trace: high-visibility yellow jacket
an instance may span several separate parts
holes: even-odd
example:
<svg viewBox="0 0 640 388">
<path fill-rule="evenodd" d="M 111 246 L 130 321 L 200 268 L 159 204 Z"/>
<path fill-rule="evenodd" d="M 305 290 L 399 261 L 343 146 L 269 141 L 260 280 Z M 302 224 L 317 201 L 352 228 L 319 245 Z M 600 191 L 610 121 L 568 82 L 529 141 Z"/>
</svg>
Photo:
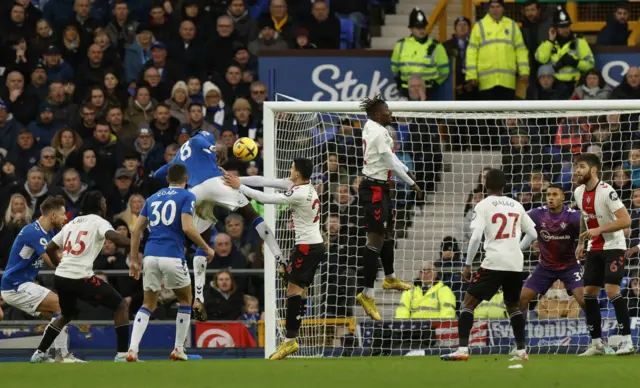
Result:
<svg viewBox="0 0 640 388">
<path fill-rule="evenodd" d="M 426 82 L 433 82 L 439 85 L 443 83 L 447 78 L 449 74 L 449 60 L 445 48 L 436 40 L 429 37 L 424 43 L 421 43 L 412 36 L 401 39 L 395 44 L 391 59 L 391 69 L 393 74 L 400 77 L 402 88 L 407 88 L 409 79 L 414 75 L 418 75 Z"/>
<path fill-rule="evenodd" d="M 574 35 L 573 39 L 561 46 L 557 40 L 552 42 L 548 40 L 542 42 L 536 51 L 535 56 L 536 60 L 542 64 L 550 64 L 554 66 L 566 53 L 578 61 L 577 66 L 565 66 L 556 70 L 555 77 L 558 80 L 564 82 L 578 81 L 581 75 L 594 67 L 594 56 L 586 40 L 582 37 Z"/>
<path fill-rule="evenodd" d="M 488 14 L 473 27 L 466 53 L 466 80 L 477 80 L 479 90 L 486 90 L 498 86 L 512 89 L 516 89 L 516 75 L 529 75 L 528 51 L 526 47 L 520 30 L 515 21 L 503 16 L 498 23 Z"/>
<path fill-rule="evenodd" d="M 503 292 L 499 292 L 494 295 L 490 301 L 483 301 L 478 305 L 474 311 L 474 317 L 477 319 L 500 319 L 508 317 L 504 302 L 504 296 Z"/>
<path fill-rule="evenodd" d="M 428 289 L 424 294 L 420 286 L 415 286 L 410 290 L 403 292 L 401 299 L 401 306 L 397 308 L 395 318 L 400 319 L 412 318 L 413 319 L 436 319 L 455 318 L 456 299 L 454 294 L 451 289 L 442 282 L 439 282 Z"/>
</svg>

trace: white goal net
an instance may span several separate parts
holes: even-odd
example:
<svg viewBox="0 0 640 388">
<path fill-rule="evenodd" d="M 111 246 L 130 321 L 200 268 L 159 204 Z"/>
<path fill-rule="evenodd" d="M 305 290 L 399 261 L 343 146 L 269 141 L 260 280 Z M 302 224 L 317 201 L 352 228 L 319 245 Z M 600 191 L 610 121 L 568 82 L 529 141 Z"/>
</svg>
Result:
<svg viewBox="0 0 640 388">
<path fill-rule="evenodd" d="M 482 182 L 483 172 L 489 168 L 502 168 L 508 179 L 507 194 L 518 200 L 528 209 L 545 205 L 545 187 L 554 182 L 565 188 L 567 205 L 572 206 L 572 160 L 583 151 L 598 154 L 603 162 L 602 179 L 613 185 L 631 213 L 633 224 L 627 234 L 630 246 L 640 245 L 640 154 L 639 101 L 583 101 L 515 102 L 389 102 L 394 118 L 389 130 L 395 140 L 395 154 L 417 175 L 418 183 L 427 194 L 425 200 L 416 203 L 412 190 L 399 180 L 393 192 L 396 215 L 395 274 L 415 287 L 405 293 L 381 290 L 382 267 L 376 283 L 376 301 L 383 321 L 373 322 L 354 301 L 363 286 L 361 259 L 366 239 L 358 208 L 357 188 L 362 161 L 361 129 L 367 120 L 355 102 L 278 102 L 265 104 L 265 176 L 281 178 L 288 176 L 292 160 L 297 157 L 309 157 L 316 167 L 312 178 L 321 200 L 321 221 L 327 249 L 327 259 L 319 268 L 313 285 L 308 289 L 307 308 L 300 332 L 298 357 L 375 355 L 440 354 L 458 346 L 457 318 L 466 287 L 460 276 L 466 253 L 472 208 L 485 194 Z M 548 292 L 531 303 L 527 315 L 527 345 L 532 353 L 578 353 L 589 341 L 584 314 L 559 281 Z M 501 293 L 476 310 L 470 345 L 482 353 L 506 353 L 514 342 Z M 265 323 L 265 352 L 267 357 L 284 337 L 285 301 L 283 283 L 278 278 L 273 259 L 265 261 L 266 312 Z M 634 256 L 627 261 L 626 274 L 622 284 L 632 318 L 632 332 L 637 343 L 640 311 L 638 257 Z M 275 230 L 283 252 L 289 252 L 295 243 L 288 209 L 266 206 L 265 217 Z M 604 336 L 615 342 L 617 326 L 612 306 L 603 294 L 600 300 Z M 538 263 L 538 251 L 535 244 L 525 254 L 523 281 Z M 481 262 L 477 256 L 474 268 Z"/>
</svg>

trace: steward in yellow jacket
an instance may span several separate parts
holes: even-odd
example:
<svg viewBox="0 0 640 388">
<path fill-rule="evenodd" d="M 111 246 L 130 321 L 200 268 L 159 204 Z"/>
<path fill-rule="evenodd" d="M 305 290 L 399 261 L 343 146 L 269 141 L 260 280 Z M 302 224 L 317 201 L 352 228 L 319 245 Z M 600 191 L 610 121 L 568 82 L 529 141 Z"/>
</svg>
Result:
<svg viewBox="0 0 640 388">
<path fill-rule="evenodd" d="M 536 51 L 535 56 L 536 60 L 542 65 L 549 64 L 553 66 L 559 90 L 555 91 L 558 99 L 566 100 L 570 98 L 577 83 L 583 74 L 594 67 L 594 56 L 586 40 L 582 37 L 574 34 L 570 29 L 571 21 L 567 13 L 559 6 L 553 17 L 554 26 L 549 32 L 549 40 L 542 42 Z"/>
<path fill-rule="evenodd" d="M 516 79 L 516 74 L 527 83 L 530 70 L 528 59 L 528 51 L 525 45 L 521 31 L 514 20 L 504 16 L 503 0 L 491 0 L 488 14 L 473 27 L 466 53 L 466 79 L 473 86 L 477 85 L 480 92 L 480 97 L 485 100 L 511 100 L 515 99 Z"/>
<path fill-rule="evenodd" d="M 502 291 L 500 291 L 494 295 L 491 300 L 487 301 L 483 301 L 478 305 L 474 311 L 474 317 L 477 319 L 506 319 L 510 316 L 507 313 L 504 301 L 504 295 Z"/>
<path fill-rule="evenodd" d="M 450 288 L 442 282 L 437 280 L 439 275 L 432 263 L 426 263 L 422 270 L 420 278 L 416 280 L 412 289 L 403 292 L 401 299 L 401 305 L 396 310 L 395 319 L 454 319 L 456 314 L 456 299 L 454 294 Z"/>
</svg>

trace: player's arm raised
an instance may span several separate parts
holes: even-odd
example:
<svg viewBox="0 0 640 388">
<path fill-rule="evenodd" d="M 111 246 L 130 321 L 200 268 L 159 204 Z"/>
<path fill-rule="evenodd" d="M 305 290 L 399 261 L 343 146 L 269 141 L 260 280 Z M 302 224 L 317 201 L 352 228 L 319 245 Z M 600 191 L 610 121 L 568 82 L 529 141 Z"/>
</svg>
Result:
<svg viewBox="0 0 640 388">
<path fill-rule="evenodd" d="M 293 185 L 293 182 L 289 179 L 269 179 L 262 176 L 249 176 L 245 177 L 239 177 L 241 184 L 248 186 L 259 187 L 268 187 L 281 189 L 286 190 L 290 189 Z"/>
<path fill-rule="evenodd" d="M 292 204 L 291 192 L 283 194 L 284 193 L 269 194 L 256 190 L 250 188 L 242 184 L 239 178 L 228 174 L 224 175 L 225 185 L 240 190 L 241 193 L 264 204 Z"/>
</svg>

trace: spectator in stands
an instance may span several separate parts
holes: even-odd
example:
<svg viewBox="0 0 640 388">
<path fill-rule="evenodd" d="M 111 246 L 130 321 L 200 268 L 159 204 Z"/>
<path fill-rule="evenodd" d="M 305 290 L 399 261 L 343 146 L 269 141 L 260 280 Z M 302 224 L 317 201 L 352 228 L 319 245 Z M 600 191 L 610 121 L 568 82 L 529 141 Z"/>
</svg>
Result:
<svg viewBox="0 0 640 388">
<path fill-rule="evenodd" d="M 254 56 L 258 56 L 261 52 L 271 50 L 284 50 L 289 47 L 287 42 L 278 33 L 275 29 L 273 20 L 269 19 L 262 19 L 260 27 L 261 28 L 260 33 L 257 38 L 249 43 L 248 48 L 249 52 Z"/>
<path fill-rule="evenodd" d="M 512 130 L 510 134 L 510 144 L 503 148 L 502 157 L 502 168 L 507 179 L 507 183 L 514 187 L 520 187 L 530 175 L 532 171 L 537 170 L 553 174 L 557 172 L 558 166 L 553 163 L 553 159 L 551 155 L 543 152 L 538 146 L 532 146 L 526 129 L 521 128 Z"/>
<path fill-rule="evenodd" d="M 134 88 L 140 73 L 143 70 L 144 64 L 151 60 L 151 46 L 153 42 L 153 35 L 150 29 L 140 26 L 139 25 L 135 41 L 130 45 L 126 47 L 124 56 L 125 70 L 124 80 L 128 89 Z"/>
<path fill-rule="evenodd" d="M 131 149 L 134 141 L 137 135 L 138 129 L 133 123 L 125 119 L 122 110 L 119 106 L 113 106 L 107 111 L 106 120 L 108 123 L 111 131 L 125 147 Z"/>
<path fill-rule="evenodd" d="M 245 256 L 235 248 L 229 235 L 225 233 L 217 233 L 214 239 L 214 248 L 217 260 L 210 262 L 207 267 L 209 269 L 246 269 L 248 261 Z M 234 276 L 234 280 L 238 287 L 238 290 L 242 291 L 246 289 L 247 281 L 247 276 Z"/>
<path fill-rule="evenodd" d="M 525 187 L 525 191 L 530 193 L 531 197 L 532 208 L 543 206 L 546 202 L 546 190 L 549 185 L 549 181 L 548 181 L 543 173 L 539 171 L 533 171 L 529 178 L 528 183 Z"/>
<path fill-rule="evenodd" d="M 201 129 L 211 133 L 218 139 L 220 138 L 220 132 L 215 126 L 204 120 L 203 111 L 203 106 L 199 104 L 194 103 L 189 106 L 189 120 L 187 124 L 190 126 L 191 132 L 193 132 L 196 130 Z"/>
<path fill-rule="evenodd" d="M 149 123 L 153 118 L 154 112 L 157 101 L 151 98 L 151 88 L 145 85 L 140 85 L 136 90 L 135 95 L 130 98 L 126 112 L 126 117 L 129 122 L 138 127 L 144 122 Z"/>
<path fill-rule="evenodd" d="M 557 280 L 552 287 L 540 300 L 537 305 L 536 310 L 539 319 L 577 318 L 579 318 L 581 309 L 573 297 L 568 294 L 562 281 Z"/>
<path fill-rule="evenodd" d="M 181 14 L 179 15 L 176 13 L 171 16 L 175 19 L 182 22 L 187 21 L 191 22 L 201 38 L 206 39 L 211 36 L 213 29 L 210 21 L 212 20 L 203 8 L 203 3 L 199 0 L 187 0 L 180 2 L 176 2 L 177 5 L 181 3 Z"/>
<path fill-rule="evenodd" d="M 466 79 L 472 87 L 478 86 L 480 93 L 479 98 L 485 100 L 513 100 L 515 96 L 516 82 L 516 74 L 518 74 L 521 82 L 528 82 L 530 71 L 527 50 L 520 30 L 513 20 L 504 15 L 504 0 L 491 0 L 489 6 L 489 13 L 473 27 L 466 55 Z"/>
<path fill-rule="evenodd" d="M 30 41 L 30 50 L 34 58 L 41 58 L 49 46 L 56 44 L 60 41 L 59 37 L 52 28 L 49 22 L 45 19 L 41 19 L 37 21 L 36 30 L 36 34 L 34 38 Z"/>
<path fill-rule="evenodd" d="M 89 46 L 87 53 L 88 60 L 78 66 L 76 74 L 77 95 L 82 96 L 86 95 L 86 90 L 96 85 L 102 85 L 107 72 L 116 70 L 109 67 L 104 59 L 104 54 L 102 49 L 98 44 L 93 44 Z"/>
<path fill-rule="evenodd" d="M 117 137 L 111 133 L 109 125 L 106 120 L 98 120 L 95 127 L 92 138 L 86 140 L 86 146 L 96 150 L 102 162 L 104 162 L 105 171 L 111 174 L 122 164 L 124 153 L 124 148 L 122 144 L 117 141 Z"/>
<path fill-rule="evenodd" d="M 209 320 L 236 320 L 241 316 L 244 302 L 244 294 L 238 288 L 234 279 L 229 271 L 224 270 L 217 273 L 214 280 L 205 286 L 205 308 L 207 312 L 207 316 Z"/>
<path fill-rule="evenodd" d="M 575 89 L 571 99 L 584 100 L 593 100 L 608 99 L 611 93 L 611 89 L 606 84 L 599 70 L 595 68 L 593 68 L 586 73 L 583 78 L 581 83 Z"/>
<path fill-rule="evenodd" d="M 74 5 L 75 18 L 72 22 L 77 28 L 80 33 L 81 39 L 86 42 L 88 41 L 92 41 L 94 31 L 101 27 L 101 22 L 93 18 L 90 13 L 91 7 L 90 0 L 75 0 Z"/>
<path fill-rule="evenodd" d="M 168 53 L 166 45 L 163 42 L 157 41 L 151 45 L 151 59 L 145 63 L 143 70 L 145 70 L 151 67 L 156 68 L 160 74 L 160 82 L 165 85 L 169 89 L 178 81 L 185 78 L 185 73 L 181 64 L 179 64 L 168 57 Z"/>
<path fill-rule="evenodd" d="M 180 147 L 185 143 L 191 138 L 191 130 L 190 125 L 186 124 L 188 125 L 182 125 L 179 129 L 176 135 L 176 142 L 178 147 Z"/>
<path fill-rule="evenodd" d="M 104 29 L 100 28 L 94 32 L 93 37 L 93 43 L 97 44 L 103 51 L 103 59 L 105 66 L 113 69 L 120 64 L 121 60 L 117 50 L 116 46 L 112 44 L 108 34 Z"/>
<path fill-rule="evenodd" d="M 582 145 L 590 142 L 590 126 L 585 117 L 574 117 L 561 118 L 559 121 L 555 138 L 555 146 L 558 147 L 565 156 L 574 153 L 580 153 L 582 150 Z"/>
<path fill-rule="evenodd" d="M 140 23 L 133 18 L 129 18 L 129 5 L 123 0 L 116 0 L 112 11 L 113 17 L 107 25 L 105 29 L 113 46 L 116 47 L 119 57 L 125 59 L 125 48 L 133 44 L 136 39 L 136 34 Z"/>
<path fill-rule="evenodd" d="M 631 172 L 631 177 L 634 188 L 640 187 L 640 143 L 633 143 L 628 155 L 628 160 L 624 162 L 623 166 Z"/>
<path fill-rule="evenodd" d="M 67 220 L 70 221 L 78 215 L 84 194 L 88 191 L 89 187 L 87 184 L 82 182 L 78 171 L 73 168 L 69 168 L 63 172 L 63 183 L 62 188 L 55 191 L 52 195 L 61 195 L 66 201 L 65 207 L 67 214 Z"/>
<path fill-rule="evenodd" d="M 155 170 L 146 171 L 143 169 L 142 158 L 141 154 L 138 151 L 128 150 L 125 154 L 123 165 L 132 175 L 133 185 L 135 191 L 147 195 L 155 191 L 148 191 L 151 186 L 151 180 L 150 173 Z"/>
<path fill-rule="evenodd" d="M 116 169 L 113 182 L 114 183 L 106 197 L 107 203 L 107 218 L 112 220 L 113 216 L 126 210 L 130 197 L 134 194 L 133 181 L 133 174 L 123 167 Z"/>
<path fill-rule="evenodd" d="M 165 101 L 169 108 L 171 116 L 178 120 L 182 124 L 187 123 L 189 114 L 188 113 L 188 109 L 191 103 L 191 101 L 188 96 L 188 91 L 186 83 L 182 81 L 178 81 L 178 82 L 174 84 L 171 93 L 171 98 Z"/>
<path fill-rule="evenodd" d="M 244 44 L 248 44 L 248 42 L 253 41 L 258 35 L 258 29 L 256 21 L 251 18 L 247 9 L 246 8 L 243 0 L 232 0 L 228 2 L 228 8 L 226 14 L 231 17 L 239 40 Z"/>
<path fill-rule="evenodd" d="M 65 93 L 63 84 L 54 80 L 49 86 L 49 95 L 46 101 L 50 103 L 53 107 L 54 115 L 55 120 L 70 125 L 77 121 L 77 112 L 78 108 L 77 105 L 72 102 L 72 99 L 67 97 Z"/>
<path fill-rule="evenodd" d="M 440 275 L 440 279 L 453 291 L 456 296 L 456 301 L 461 301 L 463 286 L 462 278 L 459 273 L 459 269 L 463 264 L 463 258 L 457 239 L 451 236 L 445 236 L 441 242 L 440 255 L 440 261 L 436 262 L 435 265 Z"/>
<path fill-rule="evenodd" d="M 632 189 L 631 207 L 629 207 L 629 211 L 632 222 L 630 227 L 629 244 L 630 248 L 637 247 L 640 243 L 640 189 Z M 637 260 L 637 252 L 630 251 L 627 258 Z M 618 193 L 619 196 L 619 190 Z"/>
<path fill-rule="evenodd" d="M 188 20 L 184 20 L 180 25 L 178 36 L 173 39 L 168 46 L 168 54 L 172 57 L 180 60 L 180 64 L 184 70 L 184 76 L 193 77 L 204 78 L 206 74 L 206 62 L 204 53 L 205 47 L 202 43 L 202 39 L 197 39 L 202 33 L 196 27 L 192 21 Z"/>
<path fill-rule="evenodd" d="M 252 105 L 252 115 L 255 122 L 259 129 L 263 127 L 263 104 L 265 100 L 266 102 L 268 96 L 267 92 L 267 88 L 266 84 L 260 81 L 256 81 L 251 84 L 250 89 L 250 102 Z"/>
<path fill-rule="evenodd" d="M 629 315 L 632 317 L 640 317 L 640 272 L 637 270 L 632 272 L 630 280 L 627 287 L 622 291 L 622 295 L 627 301 L 627 305 L 629 309 Z"/>
<path fill-rule="evenodd" d="M 61 48 L 62 56 L 65 62 L 69 64 L 72 68 L 77 69 L 78 65 L 83 61 L 86 54 L 86 48 L 85 44 L 88 43 L 81 40 L 79 31 L 75 25 L 71 24 L 64 28 L 62 36 L 63 36 Z"/>
<path fill-rule="evenodd" d="M 27 179 L 23 187 L 18 191 L 27 201 L 27 207 L 28 205 L 36 218 L 40 215 L 40 205 L 48 195 L 49 191 L 49 188 L 45 181 L 44 174 L 40 168 L 34 165 L 27 173 Z"/>
<path fill-rule="evenodd" d="M 134 149 L 141 154 L 142 168 L 146 171 L 154 171 L 161 167 L 164 163 L 163 158 L 163 147 L 155 142 L 152 131 L 147 124 L 143 123 L 140 128 L 136 139 L 134 143 Z"/>
<path fill-rule="evenodd" d="M 223 15 L 218 18 L 216 24 L 216 33 L 212 39 L 207 44 L 207 51 L 216 54 L 209 56 L 208 63 L 206 67 L 208 75 L 220 77 L 224 75 L 227 68 L 231 62 L 233 55 L 233 48 L 237 41 L 237 34 L 234 29 L 233 21 L 230 16 Z"/>
<path fill-rule="evenodd" d="M 400 302 L 401 305 L 396 309 L 395 319 L 453 319 L 456 315 L 456 298 L 452 290 L 441 281 L 439 281 L 439 275 L 437 270 L 432 262 L 428 262 L 424 264 L 419 276 L 415 279 L 413 289 L 403 292 Z"/>
<path fill-rule="evenodd" d="M 476 90 L 467 83 L 465 79 L 466 53 L 469 42 L 470 29 L 471 23 L 469 19 L 463 16 L 459 16 L 454 23 L 454 33 L 451 38 L 442 44 L 447 51 L 448 56 L 454 58 L 455 67 L 455 100 L 471 100 L 475 99 Z M 422 101 L 426 100 L 426 92 L 423 98 L 416 98 L 414 90 L 414 98 L 411 98 L 411 82 L 417 76 L 413 76 L 409 81 L 409 101 Z M 419 93 L 418 96 L 422 97 Z"/>
<path fill-rule="evenodd" d="M 37 101 L 24 91 L 24 78 L 21 72 L 13 71 L 7 75 L 6 82 L 7 91 L 2 93 L 2 98 L 7 106 L 9 111 L 18 122 L 25 125 L 29 123 L 33 119 L 37 112 Z"/>
<path fill-rule="evenodd" d="M 16 120 L 9 116 L 7 107 L 5 103 L 0 99 L 0 149 L 4 149 L 6 151 L 10 151 L 16 146 L 17 142 L 17 137 L 20 125 Z"/>
<path fill-rule="evenodd" d="M 1 221 L 0 226 L 0 269 L 4 269 L 8 261 L 11 248 L 14 241 L 23 227 L 32 221 L 33 213 L 27 204 L 26 200 L 22 194 L 16 193 L 11 196 L 8 202 Z"/>
<path fill-rule="evenodd" d="M 599 116 L 595 123 L 591 123 L 590 129 L 591 141 L 591 145 L 599 146 L 602 154 L 601 161 L 603 165 L 603 171 L 611 171 L 614 165 L 622 164 L 626 152 L 628 148 L 626 143 L 629 142 L 621 131 L 614 126 L 610 125 L 608 117 Z"/>
<path fill-rule="evenodd" d="M 187 80 L 188 96 L 193 102 L 204 103 L 202 87 L 202 84 L 198 78 L 194 77 L 188 77 Z"/>
<path fill-rule="evenodd" d="M 46 66 L 47 76 L 47 80 L 52 81 L 58 81 L 63 82 L 73 80 L 73 70 L 69 64 L 62 60 L 62 54 L 60 50 L 57 46 L 52 44 L 47 48 L 43 54 L 44 64 Z"/>
<path fill-rule="evenodd" d="M 162 42 L 166 42 L 170 40 L 172 36 L 172 32 L 174 31 L 174 26 L 172 21 L 166 13 L 162 3 L 158 2 L 153 4 L 150 10 L 150 18 L 149 22 L 145 28 L 149 30 L 153 35 L 155 41 Z"/>
<path fill-rule="evenodd" d="M 361 48 L 363 43 L 362 35 L 367 19 L 368 9 L 369 5 L 367 0 L 345 0 L 334 2 L 331 6 L 331 11 L 335 13 L 337 17 L 352 20 L 354 27 L 354 43 L 355 48 Z"/>
<path fill-rule="evenodd" d="M 466 251 L 467 244 L 470 240 L 472 233 L 471 227 L 470 226 L 474 216 L 474 208 L 476 204 L 485 198 L 486 194 L 483 186 L 478 186 L 473 189 L 471 193 L 469 193 L 469 197 L 465 206 L 465 212 L 463 216 L 462 233 L 464 246 Z"/>
<path fill-rule="evenodd" d="M 31 80 L 30 84 L 26 87 L 26 92 L 32 96 L 33 96 L 40 102 L 44 101 L 48 94 L 48 81 L 46 71 L 44 67 L 40 62 L 32 69 L 30 80 Z"/>
<path fill-rule="evenodd" d="M 161 81 L 161 75 L 159 70 L 154 67 L 150 67 L 143 71 L 143 81 L 140 86 L 144 85 L 149 87 L 150 94 L 153 100 L 162 102 L 170 98 L 171 93 L 171 89 L 170 85 Z"/>
<path fill-rule="evenodd" d="M 10 159 L 15 163 L 19 176 L 26 176 L 27 171 L 38 163 L 40 152 L 40 147 L 33 135 L 27 128 L 22 128 L 18 133 L 17 146 L 10 151 L 7 156 Z"/>
<path fill-rule="evenodd" d="M 249 262 L 253 262 L 258 251 L 259 245 L 255 235 L 253 235 L 252 230 L 244 227 L 244 218 L 240 215 L 236 213 L 230 213 L 225 220 L 225 231 L 230 237 L 233 245 Z"/>
<path fill-rule="evenodd" d="M 119 219 L 124 221 L 129 229 L 130 231 L 134 226 L 136 221 L 141 211 L 145 204 L 145 199 L 142 195 L 138 194 L 132 194 L 128 200 L 126 209 L 122 212 L 114 216 L 115 220 Z"/>
<path fill-rule="evenodd" d="M 233 103 L 234 127 L 234 131 L 238 137 L 248 137 L 256 141 L 262 138 L 262 130 L 257 128 L 251 117 L 251 106 L 248 100 L 244 98 L 239 98 Z"/>
<path fill-rule="evenodd" d="M 169 106 L 163 103 L 159 103 L 154 110 L 154 117 L 149 124 L 150 128 L 154 134 L 155 141 L 165 147 L 166 147 L 175 142 L 176 134 L 177 130 L 180 125 L 179 120 L 171 116 Z"/>
<path fill-rule="evenodd" d="M 110 107 L 106 100 L 105 94 L 101 87 L 96 85 L 89 88 L 86 93 L 85 101 L 90 102 L 95 106 L 96 110 L 96 118 L 106 118 L 107 112 Z"/>
<path fill-rule="evenodd" d="M 103 167 L 103 160 L 98 160 L 96 152 L 92 149 L 82 147 L 79 151 L 70 156 L 68 165 L 70 165 L 78 171 L 82 182 L 88 185 L 88 190 L 97 189 L 104 192 L 110 187 L 109 183 L 104 178 L 110 172 Z"/>
<path fill-rule="evenodd" d="M 538 68 L 536 86 L 530 94 L 529 98 L 535 100 L 555 100 L 560 99 L 558 93 L 558 83 L 555 78 L 555 71 L 551 65 L 543 65 Z"/>
<path fill-rule="evenodd" d="M 480 174 L 479 173 L 476 181 L 474 189 L 468 194 L 464 209 L 463 210 L 463 216 L 467 215 L 468 211 L 474 209 L 475 204 L 480 201 L 473 200 L 477 193 L 486 193 L 485 187 L 486 177 L 487 172 L 492 169 L 490 166 L 485 166 L 482 170 Z M 480 198 L 483 199 L 484 195 Z"/>
<path fill-rule="evenodd" d="M 329 7 L 325 0 L 316 0 L 312 6 L 312 16 L 306 24 L 306 26 L 309 31 L 309 41 L 315 45 L 318 49 L 340 49 L 340 41 L 341 29 L 340 20 L 333 14 L 329 12 Z"/>
<path fill-rule="evenodd" d="M 476 319 L 504 319 L 508 318 L 508 316 L 504 302 L 504 293 L 501 287 L 498 292 L 488 301 L 483 301 L 478 305 L 474 311 L 474 317 L 479 317 Z"/>
<path fill-rule="evenodd" d="M 540 5 L 537 0 L 527 0 L 522 8 L 524 16 L 521 28 L 524 42 L 527 48 L 530 68 L 530 74 L 529 87 L 527 90 L 527 100 L 536 99 L 532 97 L 536 87 L 537 81 L 534 77 L 539 77 L 538 70 L 539 64 L 535 58 L 535 52 L 542 42 L 548 39 L 548 31 L 552 26 L 550 21 L 542 12 Z"/>
<path fill-rule="evenodd" d="M 222 94 L 220 88 L 210 81 L 205 82 L 203 87 L 204 105 L 206 110 L 204 118 L 206 122 L 212 125 L 219 130 L 224 126 L 228 116 L 231 114 L 231 106 L 228 106 L 222 98 Z"/>
<path fill-rule="evenodd" d="M 558 82 L 557 89 L 557 93 L 558 99 L 568 99 L 572 94 L 575 87 L 576 80 L 580 79 L 581 75 L 594 67 L 594 59 L 593 54 L 586 39 L 580 36 L 575 35 L 571 30 L 571 21 L 568 14 L 563 10 L 561 6 L 558 6 L 558 10 L 553 14 L 553 28 L 549 29 L 549 39 L 543 42 L 537 49 L 535 55 L 537 61 L 542 65 L 549 64 L 553 65 L 555 72 L 555 77 Z"/>
<path fill-rule="evenodd" d="M 624 80 L 616 87 L 615 87 L 610 96 L 610 99 L 640 99 L 640 69 L 637 67 L 630 67 L 626 72 Z"/>
<path fill-rule="evenodd" d="M 287 2 L 284 0 L 271 0 L 269 7 L 269 13 L 261 16 L 258 23 L 263 25 L 265 18 L 273 21 L 275 29 L 279 34 L 287 43 L 292 48 L 295 40 L 295 34 L 298 24 L 294 17 L 288 13 Z"/>
<path fill-rule="evenodd" d="M 338 130 L 334 137 L 326 143 L 326 149 L 333 155 L 337 155 L 338 159 L 339 165 L 344 166 L 347 174 L 352 176 L 357 174 L 359 168 L 362 164 L 363 152 L 361 130 L 359 121 L 350 119 L 348 116 L 341 118 Z M 419 80 L 419 83 L 424 87 L 423 81 Z M 333 164 L 331 167 L 334 168 Z"/>
<path fill-rule="evenodd" d="M 56 157 L 57 161 L 61 164 L 65 164 L 67 158 L 74 150 L 79 149 L 82 145 L 82 140 L 78 134 L 69 128 L 62 128 L 55 134 L 53 138 L 51 143 L 52 147 L 56 150 Z"/>
<path fill-rule="evenodd" d="M 126 106 L 129 96 L 125 89 L 123 87 L 119 80 L 118 75 L 110 71 L 105 74 L 103 85 L 103 89 L 105 96 L 106 100 L 108 106 L 116 106 L 122 109 Z"/>
<path fill-rule="evenodd" d="M 79 113 L 80 118 L 79 123 L 75 127 L 75 132 L 79 134 L 81 138 L 86 140 L 92 136 L 96 126 L 96 107 L 90 102 L 83 102 L 80 108 Z"/>
<path fill-rule="evenodd" d="M 31 40 L 35 35 L 35 30 L 32 25 L 25 23 L 26 18 L 24 6 L 18 4 L 14 4 L 9 11 L 8 20 L 2 25 L 2 44 L 6 45 L 10 40 L 10 36 L 19 36 Z"/>
<path fill-rule="evenodd" d="M 0 63 L 5 69 L 5 74 L 14 71 L 18 72 L 25 77 L 28 75 L 31 67 L 29 60 L 32 55 L 29 50 L 28 52 L 27 43 L 24 37 L 18 36 L 11 36 L 9 41 L 4 46 L 0 47 L 0 53 L 2 56 Z"/>
<path fill-rule="evenodd" d="M 56 150 L 52 147 L 48 146 L 43 148 L 40 152 L 40 157 L 39 161 L 37 165 L 42 171 L 45 177 L 45 181 L 49 187 L 52 187 L 54 183 L 54 179 L 56 176 L 60 167 L 56 160 Z"/>
<path fill-rule="evenodd" d="M 628 4 L 625 2 L 621 2 L 616 5 L 614 12 L 608 15 L 605 26 L 599 33 L 596 41 L 596 45 L 627 46 L 629 37 L 631 33 L 628 26 L 629 15 Z"/>
<path fill-rule="evenodd" d="M 66 126 L 62 123 L 54 121 L 54 117 L 53 108 L 51 104 L 47 102 L 40 103 L 38 110 L 38 114 L 35 120 L 30 123 L 27 128 L 33 135 L 41 147 L 50 145 L 56 132 Z"/>
<path fill-rule="evenodd" d="M 619 165 L 614 168 L 612 178 L 611 177 L 612 186 L 616 191 L 620 199 L 627 208 L 632 208 L 632 198 L 633 188 L 631 176 L 631 171 L 625 165 Z"/>
</svg>

